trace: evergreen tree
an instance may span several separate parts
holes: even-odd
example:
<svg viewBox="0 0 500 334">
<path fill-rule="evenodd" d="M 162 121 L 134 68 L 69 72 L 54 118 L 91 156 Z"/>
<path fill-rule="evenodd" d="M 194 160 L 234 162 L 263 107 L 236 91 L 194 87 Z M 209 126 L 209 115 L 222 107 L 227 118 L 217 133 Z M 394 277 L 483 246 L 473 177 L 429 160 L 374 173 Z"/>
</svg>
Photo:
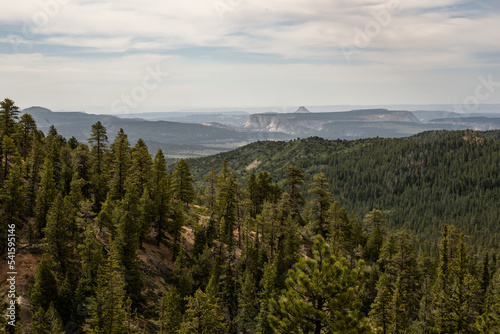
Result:
<svg viewBox="0 0 500 334">
<path fill-rule="evenodd" d="M 31 150 L 31 146 L 33 139 L 33 135 L 37 128 L 36 123 L 34 119 L 31 114 L 26 113 L 21 116 L 19 123 L 19 129 L 21 141 L 21 150 L 24 163 L 27 161 L 28 154 Z"/>
<path fill-rule="evenodd" d="M 18 118 L 17 114 L 19 113 L 19 108 L 16 106 L 14 101 L 8 98 L 6 98 L 0 102 L 0 135 L 2 139 L 5 136 L 11 136 L 15 131 L 15 123 Z"/>
<path fill-rule="evenodd" d="M 374 209 L 366 215 L 364 219 L 365 226 L 367 226 L 370 231 L 365 249 L 365 255 L 366 259 L 373 261 L 378 260 L 380 252 L 386 233 L 385 228 L 383 224 L 386 220 L 384 216 L 380 210 Z"/>
<path fill-rule="evenodd" d="M 176 260 L 177 253 L 179 252 L 179 244 L 181 240 L 183 228 L 185 220 L 185 214 L 180 201 L 176 203 L 172 203 L 172 210 L 171 223 L 169 227 L 169 232 L 173 240 L 172 250 L 173 256 L 173 260 Z"/>
<path fill-rule="evenodd" d="M 97 287 L 95 292 L 95 296 L 91 298 L 89 306 L 90 315 L 86 322 L 89 324 L 88 334 L 94 334 L 108 333 L 111 334 L 122 334 L 126 332 L 125 290 L 124 285 L 125 285 L 123 277 L 121 273 L 118 256 L 115 246 L 111 243 L 111 251 L 107 258 L 99 268 L 97 280 Z"/>
<path fill-rule="evenodd" d="M 111 166 L 110 173 L 111 173 L 109 186 L 112 198 L 113 199 L 122 199 L 125 194 L 125 181 L 128 175 L 130 164 L 130 147 L 127 135 L 124 133 L 123 129 L 120 129 L 111 146 Z"/>
<path fill-rule="evenodd" d="M 308 192 L 315 196 L 313 203 L 317 209 L 317 219 L 316 223 L 315 234 L 320 234 L 324 237 L 326 237 L 328 232 L 327 221 L 327 216 L 328 210 L 333 200 L 332 194 L 328 192 L 328 183 L 324 174 L 325 173 L 321 173 L 313 175 L 313 181 Z"/>
<path fill-rule="evenodd" d="M 201 254 L 204 250 L 207 243 L 206 235 L 204 227 L 200 225 L 196 225 L 194 229 L 194 243 L 193 247 L 192 252 L 193 257 L 196 257 Z"/>
<path fill-rule="evenodd" d="M 277 289 L 277 278 L 278 280 L 277 267 L 272 263 L 269 262 L 265 264 L 263 277 L 260 283 L 261 289 L 259 293 L 260 309 L 257 318 L 257 323 L 256 334 L 272 334 L 275 332 L 271 326 L 268 316 L 271 314 L 273 305 L 275 305 L 275 301 L 277 298 L 279 289 Z"/>
<path fill-rule="evenodd" d="M 140 138 L 137 142 L 135 146 L 131 151 L 131 165 L 130 169 L 128 173 L 134 188 L 138 189 L 137 190 L 138 194 L 142 195 L 148 184 L 150 183 L 152 170 L 151 170 L 153 163 L 145 142 Z"/>
<path fill-rule="evenodd" d="M 268 317 L 276 333 L 290 333 L 311 332 L 317 334 L 327 331 L 335 333 L 361 333 L 370 331 L 367 323 L 360 312 L 361 303 L 358 298 L 358 287 L 360 283 L 360 267 L 350 271 L 344 258 L 338 260 L 334 257 L 329 246 L 319 234 L 315 239 L 311 258 L 301 258 L 293 270 L 289 271 L 286 283 L 287 288 L 283 292 L 278 302 L 274 307 L 274 313 Z"/>
<path fill-rule="evenodd" d="M 435 317 L 435 322 L 436 330 L 440 333 L 465 333 L 472 332 L 475 324 L 475 320 L 479 309 L 479 302 L 477 298 L 480 296 L 480 287 L 479 283 L 470 270 L 470 256 L 467 250 L 462 233 L 457 240 L 457 236 L 452 228 L 450 233 L 447 225 L 444 226 L 441 244 L 438 277 L 435 288 L 435 306 L 436 310 Z"/>
<path fill-rule="evenodd" d="M 167 292 L 162 300 L 160 308 L 160 334 L 164 334 L 175 333 L 179 330 L 182 319 L 182 312 L 183 304 L 181 296 L 175 287 L 171 287 Z"/>
<path fill-rule="evenodd" d="M 256 297 L 256 284 L 254 279 L 254 275 L 248 269 L 243 273 L 242 283 L 240 284 L 241 288 L 238 294 L 238 313 L 235 320 L 237 325 L 238 333 L 248 334 L 255 333 L 256 325 L 255 319 L 257 316 L 257 308 L 255 307 Z"/>
<path fill-rule="evenodd" d="M 302 195 L 299 191 L 299 186 L 304 183 L 304 177 L 300 169 L 293 165 L 289 165 L 284 171 L 285 175 L 284 187 L 288 188 L 290 196 L 291 201 L 296 207 L 304 202 L 304 199 Z"/>
<path fill-rule="evenodd" d="M 35 210 L 37 227 L 39 235 L 43 237 L 43 232 L 42 232 L 46 225 L 46 221 L 48 212 L 57 193 L 53 166 L 50 160 L 46 157 L 40 176 L 39 196 L 38 194 Z"/>
<path fill-rule="evenodd" d="M 37 267 L 35 277 L 35 282 L 30 292 L 30 301 L 36 311 L 40 307 L 44 310 L 48 310 L 51 302 L 57 302 L 58 296 L 57 282 L 53 273 L 50 267 L 49 260 L 44 256 L 41 260 Z"/>
<path fill-rule="evenodd" d="M 179 330 L 179 334 L 190 334 L 194 333 L 203 334 L 210 334 L 227 333 L 227 326 L 225 320 L 220 311 L 218 305 L 211 302 L 208 297 L 207 294 L 200 290 L 197 290 L 193 297 L 187 297 L 187 308 Z"/>
<path fill-rule="evenodd" d="M 50 303 L 50 306 L 46 312 L 42 307 L 38 308 L 33 317 L 31 325 L 31 329 L 34 334 L 62 334 L 66 333 L 63 326 L 62 320 L 53 303 Z"/>
<path fill-rule="evenodd" d="M 7 235 L 8 225 L 12 224 L 16 224 L 16 230 L 20 228 L 21 224 L 24 220 L 24 208 L 25 204 L 24 191 L 24 186 L 19 166 L 14 166 L 5 183 L 5 187 L 0 189 L 0 235 Z M 6 251 L 7 245 L 7 238 L 2 238 L 0 241 L 0 254 L 2 254 Z"/>
<path fill-rule="evenodd" d="M 88 225 L 85 230 L 83 241 L 78 247 L 78 252 L 82 269 L 81 276 L 78 283 L 78 290 L 82 295 L 82 299 L 90 296 L 97 285 L 97 280 L 99 267 L 103 264 L 104 256 L 102 246 L 96 237 L 92 226 Z"/>
<path fill-rule="evenodd" d="M 68 214 L 72 209 L 68 199 L 64 200 L 61 194 L 56 196 L 47 217 L 47 225 L 43 231 L 45 236 L 42 242 L 46 243 L 46 247 L 47 253 L 51 255 L 52 260 L 55 261 L 63 273 L 66 271 L 71 250 L 69 242 L 71 235 L 69 228 L 70 224 Z"/>
<path fill-rule="evenodd" d="M 190 171 L 189 166 L 185 160 L 181 158 L 177 163 L 174 168 L 175 170 L 173 174 L 172 182 L 173 192 L 177 199 L 186 204 L 193 202 L 194 196 L 193 179 Z"/>
<path fill-rule="evenodd" d="M 140 270 L 140 263 L 136 253 L 138 248 L 140 228 L 139 222 L 133 216 L 129 211 L 123 211 L 119 208 L 115 209 L 118 220 L 117 224 L 117 229 L 115 241 L 115 245 L 118 259 L 120 264 L 124 270 L 125 284 L 125 288 L 128 295 L 133 301 L 134 309 L 142 301 L 141 292 L 143 283 L 142 278 L 142 274 Z"/>
<path fill-rule="evenodd" d="M 217 195 L 217 215 L 221 228 L 219 230 L 219 237 L 222 242 L 228 244 L 232 244 L 234 239 L 233 234 L 237 221 L 238 215 L 237 216 L 238 202 L 238 191 L 239 185 L 234 173 L 230 170 L 226 161 L 224 161 L 222 165 L 221 171 L 218 176 L 217 187 L 218 190 Z"/>
<path fill-rule="evenodd" d="M 107 131 L 100 121 L 99 121 L 92 125 L 91 130 L 91 136 L 88 140 L 89 143 L 92 144 L 92 152 L 95 159 L 95 174 L 102 174 L 104 155 L 106 151 L 108 139 L 107 135 Z"/>
<path fill-rule="evenodd" d="M 209 213 L 211 217 L 214 215 L 216 206 L 216 201 L 217 181 L 218 177 L 216 172 L 214 169 L 210 169 L 212 170 L 206 175 L 205 174 L 206 186 L 206 191 L 205 195 L 206 199 L 206 203 Z"/>
<path fill-rule="evenodd" d="M 17 150 L 16 146 L 13 140 L 9 137 L 5 135 L 2 142 L 1 148 L 2 152 L 3 168 L 3 172 L 0 176 L 0 186 L 2 186 L 7 178 L 9 174 L 10 169 L 12 165 L 19 164 L 19 154 Z"/>
<path fill-rule="evenodd" d="M 149 187 L 146 187 L 140 200 L 139 205 L 139 223 L 140 227 L 139 236 L 139 244 L 142 249 L 143 242 L 146 236 L 149 232 L 154 218 L 154 203 L 150 196 L 150 192 Z"/>
<path fill-rule="evenodd" d="M 393 322 L 393 314 L 394 312 L 392 300 L 393 291 L 392 285 L 390 281 L 389 275 L 383 274 L 378 281 L 376 286 L 377 294 L 374 302 L 371 307 L 370 316 L 371 320 L 376 327 L 384 334 L 391 333 L 391 329 Z"/>
</svg>

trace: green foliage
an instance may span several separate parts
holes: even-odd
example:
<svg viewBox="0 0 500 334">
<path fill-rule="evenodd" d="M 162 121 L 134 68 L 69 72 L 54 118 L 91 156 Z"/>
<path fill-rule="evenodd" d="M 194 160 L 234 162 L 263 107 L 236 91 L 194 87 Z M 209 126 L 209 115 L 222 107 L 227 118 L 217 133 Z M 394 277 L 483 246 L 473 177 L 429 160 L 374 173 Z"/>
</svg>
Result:
<svg viewBox="0 0 500 334">
<path fill-rule="evenodd" d="M 355 333 L 373 331 L 391 333 L 494 333 L 499 331 L 500 289 L 497 259 L 500 209 L 495 201 L 500 195 L 498 175 L 500 132 L 434 132 L 403 139 L 371 139 L 352 141 L 328 141 L 318 138 L 280 142 L 261 142 L 213 157 L 179 162 L 170 173 L 161 149 L 152 160 L 145 142 L 139 139 L 131 149 L 125 132 L 121 130 L 108 150 L 105 126 L 94 123 L 88 145 L 61 137 L 53 125 L 45 138 L 29 115 L 19 120 L 11 113 L 0 144 L 0 234 L 8 233 L 7 224 L 16 223 L 17 248 L 23 253 L 43 253 L 29 297 L 35 313 L 32 323 L 36 332 L 60 332 L 59 319 L 81 324 L 87 333 L 168 332 L 243 333 Z M 444 220 L 452 221 L 462 233 L 447 225 L 438 241 Z M 256 168 L 245 169 L 254 159 L 261 162 Z M 6 241 L 1 240 L 0 253 L 5 253 Z M 195 200 L 193 178 L 199 187 Z M 168 290 L 161 303 L 160 291 Z"/>
<path fill-rule="evenodd" d="M 37 267 L 35 277 L 35 282 L 30 292 L 30 299 L 31 303 L 35 309 L 41 308 L 44 310 L 48 310 L 51 302 L 57 302 L 58 296 L 57 282 L 53 273 L 50 267 L 49 260 L 44 256 Z"/>
<path fill-rule="evenodd" d="M 197 290 L 193 297 L 187 297 L 187 309 L 180 327 L 179 334 L 191 334 L 193 333 L 206 334 L 227 333 L 227 326 L 224 318 L 222 315 L 218 306 L 209 300 L 207 294 L 200 290 Z"/>
<path fill-rule="evenodd" d="M 55 308 L 53 303 L 51 303 L 47 311 L 46 311 L 41 307 L 38 308 L 33 317 L 31 325 L 31 329 L 34 334 L 62 334 L 67 332 L 64 329 L 63 324 L 58 312 Z"/>
<path fill-rule="evenodd" d="M 274 304 L 274 314 L 270 315 L 269 319 L 274 330 L 278 333 L 296 333 L 311 332 L 319 334 L 325 331 L 336 333 L 360 333 L 370 331 L 367 323 L 360 311 L 361 304 L 358 296 L 361 267 L 352 270 L 348 269 L 346 258 L 336 259 L 329 246 L 319 234 L 315 239 L 311 258 L 301 258 L 293 270 L 289 271 L 286 283 L 287 288 L 283 292 L 278 302 Z"/>
<path fill-rule="evenodd" d="M 64 273 L 67 267 L 71 254 L 71 247 L 69 243 L 71 236 L 70 230 L 71 216 L 67 214 L 72 211 L 72 207 L 68 197 L 65 200 L 60 193 L 56 197 L 47 216 L 47 225 L 43 231 L 45 236 L 41 241 L 46 244 L 46 252 L 51 255 L 52 260 L 56 262 L 57 265 Z"/>
<path fill-rule="evenodd" d="M 181 201 L 187 204 L 192 202 L 194 198 L 193 178 L 192 178 L 188 163 L 184 159 L 180 159 L 175 166 L 175 170 L 172 176 L 172 187 L 174 195 Z"/>
<path fill-rule="evenodd" d="M 183 303 L 181 296 L 175 287 L 172 287 L 165 295 L 162 300 L 160 311 L 160 329 L 159 333 L 162 334 L 175 333 L 179 330 L 182 319 Z"/>
<path fill-rule="evenodd" d="M 122 199 L 125 194 L 125 181 L 128 175 L 128 171 L 130 166 L 130 147 L 128 137 L 121 128 L 111 146 L 111 158 L 110 179 L 109 186 L 111 195 L 113 199 Z"/>
<path fill-rule="evenodd" d="M 113 334 L 121 334 L 126 332 L 125 287 L 125 283 L 120 268 L 118 255 L 113 244 L 110 253 L 108 257 L 99 268 L 97 279 L 97 286 L 95 292 L 95 296 L 90 299 L 90 303 L 88 307 L 90 312 L 87 322 L 89 326 L 88 333 L 93 334 L 102 334 L 106 333 Z"/>
<path fill-rule="evenodd" d="M 6 98 L 0 102 L 0 136 L 2 137 L 6 136 L 10 136 L 14 133 L 15 129 L 15 122 L 18 118 L 17 114 L 19 113 L 19 108 L 16 106 L 14 101 L 8 98 Z"/>
<path fill-rule="evenodd" d="M 40 173 L 40 180 L 39 193 L 36 204 L 35 209 L 37 227 L 39 235 L 43 237 L 43 229 L 45 228 L 47 217 L 48 212 L 57 193 L 53 165 L 50 160 L 51 159 L 46 158 L 41 172 Z"/>
</svg>

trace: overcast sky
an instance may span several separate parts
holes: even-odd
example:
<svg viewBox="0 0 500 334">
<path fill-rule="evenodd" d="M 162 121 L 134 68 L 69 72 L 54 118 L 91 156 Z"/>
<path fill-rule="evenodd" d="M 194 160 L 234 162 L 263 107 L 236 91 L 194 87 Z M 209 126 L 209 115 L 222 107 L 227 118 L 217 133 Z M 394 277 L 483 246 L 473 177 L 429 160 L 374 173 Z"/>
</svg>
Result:
<svg viewBox="0 0 500 334">
<path fill-rule="evenodd" d="M 432 104 L 500 104 L 500 0 L 219 0 L 162 1 L 142 0 L 99 1 L 93 0 L 25 0 L 2 2 L 0 13 L 0 98 L 11 97 L 22 108 L 36 105 L 58 110 L 83 110 L 102 113 L 139 112 L 159 109 L 170 110 L 194 107 L 209 107 L 317 105 Z"/>
</svg>

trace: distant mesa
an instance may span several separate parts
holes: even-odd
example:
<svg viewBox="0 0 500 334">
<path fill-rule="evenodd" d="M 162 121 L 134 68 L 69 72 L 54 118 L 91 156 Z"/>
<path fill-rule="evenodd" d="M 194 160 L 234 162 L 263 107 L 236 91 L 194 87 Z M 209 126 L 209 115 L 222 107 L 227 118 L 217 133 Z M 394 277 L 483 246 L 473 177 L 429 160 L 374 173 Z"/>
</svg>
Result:
<svg viewBox="0 0 500 334">
<path fill-rule="evenodd" d="M 295 113 L 311 113 L 306 107 L 302 106 L 298 108 L 296 112 L 295 110 Z"/>
</svg>

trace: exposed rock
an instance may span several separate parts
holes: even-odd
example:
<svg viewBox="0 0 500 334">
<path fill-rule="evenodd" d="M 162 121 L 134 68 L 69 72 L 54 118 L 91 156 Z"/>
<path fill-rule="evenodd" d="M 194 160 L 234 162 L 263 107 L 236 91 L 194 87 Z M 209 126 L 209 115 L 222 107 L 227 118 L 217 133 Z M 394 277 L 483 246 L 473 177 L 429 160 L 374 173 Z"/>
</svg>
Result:
<svg viewBox="0 0 500 334">
<path fill-rule="evenodd" d="M 306 107 L 302 106 L 298 108 L 296 112 L 295 110 L 295 113 L 311 113 Z"/>
</svg>

